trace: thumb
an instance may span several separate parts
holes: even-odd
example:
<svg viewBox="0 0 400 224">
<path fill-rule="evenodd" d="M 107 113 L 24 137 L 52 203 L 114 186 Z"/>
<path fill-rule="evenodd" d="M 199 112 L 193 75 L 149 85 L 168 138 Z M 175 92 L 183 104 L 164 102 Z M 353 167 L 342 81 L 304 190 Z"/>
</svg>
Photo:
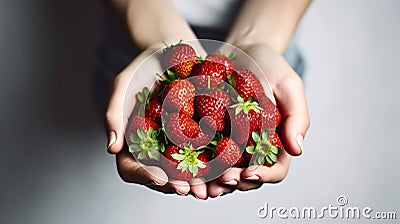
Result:
<svg viewBox="0 0 400 224">
<path fill-rule="evenodd" d="M 114 81 L 113 85 L 111 89 L 108 105 L 105 116 L 105 127 L 107 134 L 107 151 L 112 154 L 115 154 L 121 151 L 125 143 L 124 127 L 125 127 L 127 123 L 127 119 L 124 118 L 123 109 L 124 102 L 125 98 L 125 91 L 128 86 L 125 86 L 123 81 L 121 81 L 121 76 L 117 76 L 117 77 Z"/>
<path fill-rule="evenodd" d="M 294 73 L 283 79 L 281 83 L 276 87 L 275 91 L 275 95 L 277 100 L 278 106 L 281 111 L 282 115 L 282 141 L 284 145 L 286 151 L 293 156 L 297 156 L 301 154 L 303 149 L 303 140 L 305 136 L 310 124 L 306 100 L 302 80 Z"/>
</svg>

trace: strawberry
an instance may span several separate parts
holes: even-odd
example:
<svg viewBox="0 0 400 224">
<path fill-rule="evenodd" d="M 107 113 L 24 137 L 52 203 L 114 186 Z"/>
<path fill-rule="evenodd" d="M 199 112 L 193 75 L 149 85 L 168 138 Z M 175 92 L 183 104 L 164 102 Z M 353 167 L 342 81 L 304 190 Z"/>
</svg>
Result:
<svg viewBox="0 0 400 224">
<path fill-rule="evenodd" d="M 194 99 L 196 92 L 196 90 L 193 84 L 187 80 L 177 79 L 177 74 L 167 70 L 168 79 L 161 80 L 161 83 L 165 85 L 165 88 L 163 96 L 165 109 L 169 112 L 177 112 L 184 113 L 193 118 L 194 112 Z"/>
<path fill-rule="evenodd" d="M 280 124 L 281 120 L 281 114 L 279 110 L 271 101 L 266 95 L 263 95 L 259 100 L 262 111 L 261 117 L 262 119 L 262 127 L 263 129 L 267 128 L 272 128 L 276 127 Z"/>
<path fill-rule="evenodd" d="M 265 94 L 264 90 L 260 82 L 254 73 L 253 73 L 249 70 L 243 69 L 245 70 L 241 70 L 233 72 L 232 74 L 228 76 L 228 81 L 238 93 L 245 101 L 249 100 L 251 96 L 252 97 L 257 101 L 258 97 Z"/>
<path fill-rule="evenodd" d="M 152 120 L 158 124 L 161 124 L 161 114 L 162 108 L 161 103 L 162 105 L 161 99 L 158 95 L 159 89 L 154 90 L 151 94 L 149 90 L 146 86 L 143 90 L 143 92 L 139 92 L 137 95 L 138 100 L 140 104 L 139 111 L 139 115 L 144 116 Z"/>
<path fill-rule="evenodd" d="M 186 44 L 182 44 L 180 40 L 179 44 L 167 46 L 169 45 L 165 43 L 166 47 L 163 52 L 165 52 L 164 53 L 163 57 L 165 66 L 170 70 L 178 73 L 178 77 L 183 79 L 188 77 L 190 74 L 194 65 L 196 64 L 197 60 L 197 56 L 195 51 L 191 46 Z"/>
<path fill-rule="evenodd" d="M 131 144 L 129 146 L 129 150 L 137 159 L 142 160 L 159 160 L 160 156 L 159 151 L 164 151 L 164 145 L 158 139 L 158 133 L 159 126 L 153 121 L 147 118 L 137 115 L 132 118 L 130 125 L 127 131 L 130 137 L 129 139 Z"/>
<path fill-rule="evenodd" d="M 240 144 L 246 143 L 250 135 L 254 130 L 260 130 L 262 125 L 261 120 L 261 109 L 257 102 L 253 101 L 251 97 L 248 101 L 244 101 L 242 97 L 238 96 L 237 99 L 238 103 L 231 106 L 229 112 L 229 117 L 231 125 L 232 135 L 235 140 Z"/>
<path fill-rule="evenodd" d="M 208 93 L 206 93 L 196 96 L 195 101 L 195 105 L 197 113 L 201 117 L 209 117 L 213 119 L 208 121 L 216 122 L 211 124 L 208 122 L 209 127 L 214 127 L 218 131 L 222 131 L 225 126 L 225 114 L 227 109 L 230 104 L 230 99 L 229 95 L 225 92 L 221 90 L 213 90 Z"/>
<path fill-rule="evenodd" d="M 246 149 L 243 154 L 244 154 L 244 155 L 248 161 L 252 161 L 253 154 L 251 154 L 247 152 L 247 148 L 250 146 L 255 146 L 256 144 L 252 138 L 250 137 L 248 140 L 247 144 L 246 145 Z"/>
<path fill-rule="evenodd" d="M 195 121 L 190 117 L 185 114 L 181 113 L 171 113 L 167 118 L 164 125 L 165 131 L 165 133 L 170 141 L 174 144 L 180 146 L 190 143 L 192 139 L 197 138 L 200 132 L 200 127 L 196 121 Z"/>
<path fill-rule="evenodd" d="M 206 61 L 207 60 L 221 64 L 225 65 L 226 75 L 232 74 L 235 69 L 235 64 L 234 66 L 233 61 L 236 58 L 232 51 L 228 56 L 227 56 L 218 51 L 215 53 L 210 54 L 206 57 Z"/>
<path fill-rule="evenodd" d="M 159 129 L 159 125 L 150 119 L 146 117 L 147 118 L 137 115 L 131 119 L 130 124 L 128 128 L 128 134 L 134 133 L 135 135 L 140 127 L 142 129 L 146 132 L 151 128 L 154 130 L 155 130 Z"/>
<path fill-rule="evenodd" d="M 155 96 L 153 96 L 146 104 L 145 112 L 145 116 L 150 119 L 159 124 L 161 123 L 162 102 L 161 97 Z"/>
<path fill-rule="evenodd" d="M 217 146 L 215 150 L 216 160 L 223 165 L 227 166 L 231 166 L 235 165 L 240 158 L 242 153 L 239 146 L 238 145 L 235 141 L 228 137 L 223 137 L 217 144 Z"/>
<path fill-rule="evenodd" d="M 212 140 L 214 136 L 215 132 L 209 128 L 201 128 L 201 130 L 196 138 L 195 138 L 190 141 L 195 149 L 199 147 L 208 145 Z"/>
<path fill-rule="evenodd" d="M 195 78 L 190 79 L 195 85 L 198 88 L 205 88 L 212 89 L 214 88 L 225 81 L 227 77 L 226 72 L 225 65 L 219 63 L 206 60 L 205 60 L 200 63 L 195 65 L 190 75 Z"/>
<path fill-rule="evenodd" d="M 178 180 L 182 180 L 187 181 L 193 177 L 200 177 L 205 176 L 209 173 L 210 169 L 210 165 L 208 163 L 211 159 L 212 154 L 210 150 L 204 151 L 195 151 L 191 145 L 187 145 L 182 148 L 174 145 L 168 145 L 163 154 L 164 156 L 161 160 L 161 164 L 164 169 L 171 178 Z"/>
<path fill-rule="evenodd" d="M 252 132 L 252 138 L 253 142 L 247 142 L 246 152 L 254 156 L 251 159 L 251 163 L 257 165 L 262 165 L 270 167 L 276 163 L 281 154 L 283 149 L 284 149 L 280 139 L 278 135 L 275 131 L 269 131 L 268 129 L 264 129 L 260 135 L 257 131 Z"/>
</svg>

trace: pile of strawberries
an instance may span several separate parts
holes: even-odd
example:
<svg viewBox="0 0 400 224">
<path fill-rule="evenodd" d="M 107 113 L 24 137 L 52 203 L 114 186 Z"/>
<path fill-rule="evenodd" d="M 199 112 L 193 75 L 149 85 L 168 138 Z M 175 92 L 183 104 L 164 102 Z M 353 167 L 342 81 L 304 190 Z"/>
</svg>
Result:
<svg viewBox="0 0 400 224">
<path fill-rule="evenodd" d="M 180 43 L 165 47 L 163 53 L 163 61 L 167 70 L 160 77 L 158 85 L 151 93 L 147 87 L 137 95 L 139 103 L 137 112 L 131 115 L 127 131 L 129 150 L 137 160 L 145 164 L 156 165 L 162 167 L 171 179 L 186 180 L 196 177 L 212 178 L 216 177 L 228 168 L 234 166 L 245 167 L 251 164 L 270 166 L 275 164 L 282 152 L 283 147 L 276 130 L 281 120 L 280 112 L 265 94 L 264 89 L 257 77 L 252 71 L 245 69 L 237 70 L 233 62 L 234 58 L 233 54 L 226 56 L 218 52 L 210 54 L 204 59 L 198 57 L 195 51 L 190 45 Z"/>
</svg>

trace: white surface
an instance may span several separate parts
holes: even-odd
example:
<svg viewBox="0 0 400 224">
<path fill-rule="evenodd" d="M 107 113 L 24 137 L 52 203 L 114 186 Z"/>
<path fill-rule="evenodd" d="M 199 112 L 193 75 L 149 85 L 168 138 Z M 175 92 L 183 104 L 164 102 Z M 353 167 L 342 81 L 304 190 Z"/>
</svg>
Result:
<svg viewBox="0 0 400 224">
<path fill-rule="evenodd" d="M 274 206 L 296 207 L 313 206 L 319 208 L 336 203 L 336 198 L 342 194 L 348 197 L 349 205 L 362 207 L 369 206 L 378 211 L 396 211 L 400 215 L 398 203 L 400 184 L 398 159 L 400 155 L 398 141 L 400 134 L 400 91 L 398 87 L 400 80 L 398 68 L 400 45 L 400 2 L 395 0 L 375 1 L 341 1 L 315 1 L 304 18 L 300 35 L 300 44 L 307 61 L 306 88 L 312 124 L 305 142 L 304 154 L 299 158 L 294 159 L 287 179 L 278 185 L 267 185 L 256 191 L 243 193 L 238 192 L 220 199 L 202 202 L 189 197 L 167 196 L 148 190 L 143 187 L 122 183 L 116 173 L 113 157 L 105 153 L 105 141 L 102 128 L 91 105 L 89 74 L 93 71 L 96 42 L 100 33 L 100 10 L 91 2 L 78 4 L 70 2 L 56 3 L 4 1 L 0 2 L 0 28 L 1 98 L 0 134 L 2 144 L 0 162 L 1 185 L 0 202 L 0 223 L 60 224 L 67 223 L 160 223 L 180 222 L 201 223 L 218 221 L 225 223 L 266 223 L 271 221 L 258 219 L 256 210 L 266 202 Z M 335 220 L 327 218 L 322 223 L 365 223 L 365 220 Z M 274 223 L 281 221 L 285 223 L 310 223 L 310 220 L 286 220 L 274 219 Z M 398 223 L 394 221 L 371 220 L 367 223 Z M 196 214 L 203 217 L 193 218 Z"/>
</svg>

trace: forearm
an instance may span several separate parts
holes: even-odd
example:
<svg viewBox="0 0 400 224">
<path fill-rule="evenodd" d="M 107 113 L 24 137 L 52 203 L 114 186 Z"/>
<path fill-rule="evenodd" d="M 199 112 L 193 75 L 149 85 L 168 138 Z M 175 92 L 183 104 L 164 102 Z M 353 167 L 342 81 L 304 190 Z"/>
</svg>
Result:
<svg viewBox="0 0 400 224">
<path fill-rule="evenodd" d="M 312 0 L 246 0 L 230 32 L 226 41 L 236 46 L 243 46 L 257 44 L 267 45 L 276 51 L 282 54 L 286 49 L 289 42 L 302 16 L 311 1 Z"/>
<path fill-rule="evenodd" d="M 182 39 L 185 40 L 195 39 L 196 37 L 186 21 L 179 13 L 174 6 L 169 0 L 100 0 L 109 8 L 113 10 L 126 26 L 128 32 L 136 46 L 141 49 L 162 47 L 162 41 L 166 41 L 168 43 L 175 43 Z"/>
</svg>

